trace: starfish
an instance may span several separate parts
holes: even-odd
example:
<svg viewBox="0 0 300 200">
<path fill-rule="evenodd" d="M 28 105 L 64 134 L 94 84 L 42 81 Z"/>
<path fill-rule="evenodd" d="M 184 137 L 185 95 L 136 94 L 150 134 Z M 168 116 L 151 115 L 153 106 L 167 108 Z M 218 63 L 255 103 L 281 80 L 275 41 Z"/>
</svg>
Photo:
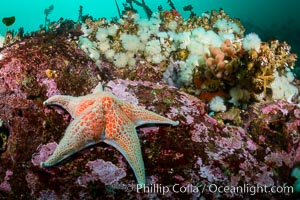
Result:
<svg viewBox="0 0 300 200">
<path fill-rule="evenodd" d="M 116 148 L 126 159 L 132 168 L 137 180 L 138 184 L 145 184 L 145 171 L 139 139 L 135 127 L 145 124 L 163 124 L 178 125 L 179 121 L 173 121 L 141 107 L 133 105 L 125 101 L 119 99 L 111 93 L 103 91 L 101 83 L 99 83 L 92 93 L 84 96 L 76 97 L 64 95 L 54 95 L 44 102 L 44 105 L 56 105 L 61 107 L 68 111 L 74 119 L 68 126 L 62 139 L 53 153 L 45 162 L 41 162 L 41 167 L 50 167 L 69 157 L 73 154 L 87 147 L 100 142 L 104 142 Z"/>
</svg>

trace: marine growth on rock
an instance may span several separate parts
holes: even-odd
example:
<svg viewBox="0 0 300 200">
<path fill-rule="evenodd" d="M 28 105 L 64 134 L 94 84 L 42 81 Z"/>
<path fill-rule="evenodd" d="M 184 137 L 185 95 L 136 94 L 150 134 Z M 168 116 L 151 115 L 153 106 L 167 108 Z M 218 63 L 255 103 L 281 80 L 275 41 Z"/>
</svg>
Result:
<svg viewBox="0 0 300 200">
<path fill-rule="evenodd" d="M 194 14 L 192 5 L 184 8 L 192 13 L 189 18 L 184 19 L 172 2 L 168 1 L 172 9 L 152 12 L 144 1 L 127 1 L 127 6 L 119 20 L 95 19 L 83 15 L 81 6 L 78 22 L 62 19 L 56 22 L 46 21 L 48 29 L 43 28 L 39 31 L 23 37 L 12 37 L 0 50 L 0 199 L 253 199 L 297 199 L 299 186 L 300 136 L 299 81 L 294 78 L 292 70 L 297 57 L 286 42 L 275 40 L 264 42 L 255 33 L 245 34 L 245 29 L 239 20 L 230 17 L 222 9 L 204 13 L 200 16 Z M 173 120 L 169 123 L 178 126 L 154 126 L 150 124 L 135 128 L 141 147 L 140 152 L 145 164 L 144 188 L 137 185 L 134 171 L 123 155 L 112 145 L 100 143 L 75 153 L 71 152 L 66 160 L 50 168 L 40 168 L 40 163 L 57 156 L 55 151 L 69 124 L 76 124 L 70 114 L 56 105 L 50 108 L 43 105 L 45 100 L 57 97 L 84 96 L 93 93 L 93 89 L 100 81 L 105 92 L 114 95 L 115 99 Z M 134 3 L 147 11 L 149 19 L 143 19 L 131 8 Z M 268 192 L 256 193 L 249 189 L 259 186 L 276 189 L 276 193 Z M 211 192 L 217 187 L 221 188 L 230 187 L 230 192 Z M 235 192 L 233 188 L 249 188 L 246 192 Z M 65 101 L 67 110 L 72 110 L 72 105 Z M 104 122 L 116 124 L 115 118 Z M 122 115 L 118 111 L 111 116 Z M 123 115 L 134 115 L 124 111 Z"/>
</svg>

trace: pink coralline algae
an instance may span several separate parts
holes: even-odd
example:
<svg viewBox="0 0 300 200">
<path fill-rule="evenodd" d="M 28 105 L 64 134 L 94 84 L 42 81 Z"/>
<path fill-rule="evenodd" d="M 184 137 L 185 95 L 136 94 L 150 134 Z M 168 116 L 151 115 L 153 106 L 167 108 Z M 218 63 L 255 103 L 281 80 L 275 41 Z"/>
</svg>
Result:
<svg viewBox="0 0 300 200">
<path fill-rule="evenodd" d="M 220 124 L 206 113 L 206 105 L 196 98 L 166 85 L 144 82 L 124 80 L 122 81 L 117 79 L 109 84 L 109 89 L 116 92 L 115 95 L 130 94 L 139 100 L 139 104 L 158 113 L 180 121 L 180 126 L 176 127 L 162 126 L 137 128 L 137 132 L 142 143 L 142 152 L 145 159 L 146 173 L 146 178 L 155 177 L 155 183 L 165 185 L 179 184 L 184 185 L 190 184 L 194 186 L 206 184 L 229 185 L 239 185 L 245 183 L 250 185 L 259 184 L 273 185 L 286 183 L 293 184 L 292 179 L 289 175 L 293 167 L 299 160 L 299 139 L 298 128 L 291 136 L 288 132 L 285 121 L 279 121 L 283 131 L 280 135 L 272 124 L 276 122 L 263 120 L 268 114 L 256 111 L 272 105 L 270 104 L 257 104 L 245 115 L 244 120 L 248 127 L 226 125 Z M 50 150 L 56 147 L 50 143 L 40 147 L 32 157 L 30 174 L 44 186 L 34 188 L 34 183 L 27 183 L 34 192 L 28 192 L 37 197 L 46 185 L 56 185 L 67 180 L 69 184 L 62 187 L 66 194 L 74 195 L 74 188 L 82 194 L 90 195 L 85 191 L 92 188 L 102 193 L 96 197 L 107 197 L 111 195 L 105 185 L 111 185 L 113 193 L 127 195 L 132 198 L 136 196 L 134 191 L 128 193 L 124 187 L 115 187 L 114 184 L 131 185 L 135 177 L 127 164 L 120 166 L 124 159 L 115 148 L 100 144 L 93 148 L 85 150 L 90 153 L 78 153 L 72 157 L 70 162 L 57 168 L 47 170 L 39 168 L 38 164 L 50 154 Z M 282 119 L 283 113 L 279 112 L 272 113 L 272 119 L 281 119 L 293 124 L 298 118 L 293 113 L 296 108 L 293 104 L 281 102 L 278 106 L 276 101 L 273 108 L 280 108 L 281 104 L 290 113 Z M 199 194 L 182 194 L 168 193 L 168 197 L 183 198 L 187 195 L 192 197 Z M 205 190 L 200 196 L 208 198 L 218 198 L 214 195 Z M 242 198 L 248 195 L 228 194 L 223 198 Z M 141 193 L 138 198 L 150 198 L 151 194 Z M 55 194 L 64 193 L 61 188 L 54 187 Z M 274 140 L 274 133 L 281 137 L 279 141 Z M 43 182 L 45 176 L 49 178 L 47 183 Z M 162 198 L 161 194 L 154 194 L 158 198 Z M 261 126 L 266 127 L 268 131 L 262 130 Z M 59 174 L 65 174 L 62 179 Z M 192 117 L 193 123 L 188 122 Z M 58 136 L 62 136 L 63 129 Z M 281 140 L 287 142 L 282 144 Z M 273 197 L 270 193 L 268 197 Z M 32 152 L 36 151 L 35 147 Z"/>
<path fill-rule="evenodd" d="M 40 191 L 38 199 L 45 200 L 57 200 L 58 198 L 54 191 L 48 190 L 42 190 L 44 191 Z"/>
<path fill-rule="evenodd" d="M 112 81 L 108 82 L 107 85 L 106 91 L 108 91 L 112 93 L 118 97 L 118 98 L 126 101 L 131 103 L 135 105 L 138 105 L 138 99 L 129 91 L 127 85 L 128 87 L 129 82 L 127 82 L 123 80 L 120 79 L 116 81 L 118 82 L 116 83 Z"/>
<path fill-rule="evenodd" d="M 80 185 L 85 186 L 91 181 L 99 180 L 106 185 L 110 185 L 118 181 L 127 175 L 123 168 L 119 168 L 110 162 L 107 162 L 101 159 L 98 159 L 93 161 L 89 161 L 86 166 L 91 170 L 91 174 L 87 174 L 79 178 L 77 181 Z"/>
<path fill-rule="evenodd" d="M 47 87 L 47 91 L 46 96 L 49 97 L 60 94 L 60 92 L 57 88 L 57 85 L 53 79 L 49 79 L 47 78 L 42 80 L 42 84 L 46 86 Z"/>
<path fill-rule="evenodd" d="M 126 176 L 126 171 L 125 173 L 124 169 L 116 167 L 115 165 L 110 162 L 107 162 L 101 159 L 99 159 L 97 160 L 88 162 L 87 165 L 90 169 L 91 170 L 93 175 L 98 176 L 99 179 L 105 184 L 111 184 Z"/>
<path fill-rule="evenodd" d="M 91 174 L 87 173 L 83 175 L 79 177 L 78 177 L 75 183 L 76 183 L 81 186 L 83 187 L 87 187 L 89 183 L 94 181 L 96 180 L 94 176 Z"/>
<path fill-rule="evenodd" d="M 263 108 L 262 109 L 263 114 L 278 114 L 276 113 L 280 112 L 284 115 L 286 115 L 290 112 L 288 110 L 283 107 L 290 105 L 288 103 L 282 100 L 281 100 L 276 103 L 278 104 L 271 104 Z"/>
<path fill-rule="evenodd" d="M 226 179 L 222 174 L 219 168 L 216 168 L 211 166 L 207 166 L 203 165 L 201 157 L 200 159 L 199 157 L 196 163 L 198 166 L 199 164 L 199 176 L 203 178 L 209 182 L 214 183 L 212 182 L 217 182 L 224 181 L 224 179 Z"/>
<path fill-rule="evenodd" d="M 34 195 L 34 193 L 40 189 L 39 179 L 38 175 L 35 174 L 29 171 L 27 172 L 29 173 L 27 173 L 25 178 L 27 183 L 28 188 L 31 190 L 30 194 L 33 195 Z"/>
<path fill-rule="evenodd" d="M 159 129 L 158 127 L 144 127 L 140 128 L 141 132 L 142 130 L 144 134 L 152 134 L 156 133 Z"/>
<path fill-rule="evenodd" d="M 194 125 L 194 130 L 192 132 L 192 141 L 197 142 L 208 142 L 209 136 L 208 137 L 209 130 L 207 126 L 202 122 Z"/>
<path fill-rule="evenodd" d="M 0 191 L 7 192 L 7 193 L 11 192 L 11 187 L 9 181 L 10 180 L 12 175 L 13 175 L 13 172 L 9 170 L 7 170 L 4 178 L 3 182 L 0 183 Z"/>
<path fill-rule="evenodd" d="M 57 144 L 56 142 L 52 142 L 45 145 L 40 145 L 37 150 L 37 152 L 32 155 L 32 157 L 31 161 L 34 166 L 40 166 L 40 163 L 43 162 L 49 158 L 52 153 L 53 153 L 57 146 Z"/>
<path fill-rule="evenodd" d="M 275 164 L 277 167 L 281 167 L 283 164 L 288 167 L 291 168 L 296 164 L 300 162 L 300 142 L 296 145 L 299 146 L 295 149 L 293 149 L 288 152 L 283 150 L 284 151 L 276 152 L 270 152 L 265 158 L 265 160 L 266 162 Z"/>
</svg>

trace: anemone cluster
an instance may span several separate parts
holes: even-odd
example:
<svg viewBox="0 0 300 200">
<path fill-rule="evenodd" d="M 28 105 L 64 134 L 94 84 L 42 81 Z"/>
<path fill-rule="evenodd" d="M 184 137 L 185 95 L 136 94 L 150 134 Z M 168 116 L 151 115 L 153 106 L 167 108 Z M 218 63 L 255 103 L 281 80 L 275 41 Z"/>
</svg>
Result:
<svg viewBox="0 0 300 200">
<path fill-rule="evenodd" d="M 280 43 L 276 40 L 268 42 L 262 42 L 257 34 L 251 33 L 244 36 L 245 29 L 239 20 L 230 18 L 222 9 L 205 13 L 200 16 L 193 15 L 185 20 L 176 10 L 155 12 L 149 20 L 140 18 L 138 14 L 128 9 L 119 21 L 108 21 L 104 18 L 97 21 L 87 19 L 80 29 L 85 33 L 78 41 L 79 46 L 101 67 L 100 59 L 111 63 L 115 69 L 126 68 L 128 73 L 135 68 L 138 62 L 146 62 L 159 67 L 162 72 L 161 79 L 171 84 L 197 96 L 202 99 L 209 101 L 221 93 L 230 94 L 231 98 L 230 102 L 236 106 L 251 99 L 266 99 L 268 95 L 267 88 L 273 89 L 270 95 L 272 99 L 282 98 L 290 101 L 299 93 L 290 82 L 294 78 L 290 78 L 282 89 L 292 91 L 287 95 L 276 94 L 278 87 L 270 84 L 278 77 L 286 79 L 285 73 L 290 73 L 288 69 L 294 66 L 297 55 L 290 53 L 290 47 L 286 42 Z M 229 101 L 229 95 L 220 95 Z"/>
</svg>

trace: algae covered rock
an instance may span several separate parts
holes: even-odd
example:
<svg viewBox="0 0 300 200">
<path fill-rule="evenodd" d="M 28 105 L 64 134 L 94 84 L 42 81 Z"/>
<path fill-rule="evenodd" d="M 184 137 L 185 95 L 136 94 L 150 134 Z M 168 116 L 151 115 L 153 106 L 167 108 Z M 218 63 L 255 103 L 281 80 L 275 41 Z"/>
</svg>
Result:
<svg viewBox="0 0 300 200">
<path fill-rule="evenodd" d="M 284 188 L 293 185 L 295 179 L 289 175 L 300 160 L 299 133 L 299 109 L 296 105 L 283 101 L 264 103 L 253 103 L 249 109 L 234 113 L 235 117 L 239 115 L 238 126 L 228 125 L 228 121 L 233 114 L 221 116 L 217 121 L 206 113 L 206 104 L 199 99 L 165 83 L 133 80 L 116 79 L 112 80 L 112 76 L 104 74 L 105 70 L 94 63 L 71 41 L 56 35 L 46 34 L 28 37 L 0 50 L 1 57 L 0 64 L 0 117 L 1 121 L 0 132 L 0 198 L 19 199 L 98 199 L 106 198 L 117 199 L 149 198 L 158 199 L 206 198 L 241 199 L 253 197 L 261 199 L 292 197 L 296 196 L 286 189 L 277 193 L 252 193 L 249 188 L 247 192 L 233 192 L 234 187 L 255 187 L 262 184 L 268 188 L 275 186 Z M 144 126 L 137 128 L 145 165 L 147 184 L 143 189 L 137 185 L 134 174 L 126 160 L 116 149 L 103 143 L 84 149 L 55 167 L 44 169 L 39 166 L 53 151 L 71 120 L 71 116 L 61 108 L 44 106 L 43 101 L 56 94 L 78 96 L 89 94 L 100 80 L 105 90 L 112 93 L 119 98 L 171 119 L 179 121 L 179 125 L 174 127 L 167 125 Z M 223 188 L 230 185 L 231 192 L 216 191 L 216 187 Z"/>
</svg>

